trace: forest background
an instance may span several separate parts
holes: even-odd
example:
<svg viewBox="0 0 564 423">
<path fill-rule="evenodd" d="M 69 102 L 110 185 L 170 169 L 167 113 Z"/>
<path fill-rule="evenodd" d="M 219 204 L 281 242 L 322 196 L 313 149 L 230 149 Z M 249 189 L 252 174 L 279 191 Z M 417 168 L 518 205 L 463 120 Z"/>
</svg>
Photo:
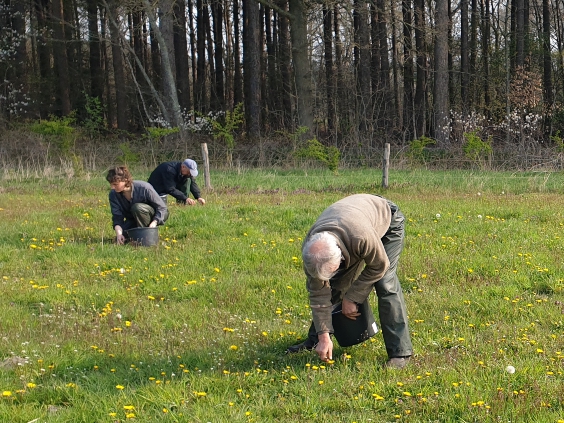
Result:
<svg viewBox="0 0 564 423">
<path fill-rule="evenodd" d="M 384 143 L 392 144 L 396 167 L 415 162 L 438 167 L 561 168 L 564 121 L 564 33 L 562 0 L 436 0 L 311 1 L 297 0 L 159 0 L 4 0 L 0 8 L 0 156 L 4 169 L 62 167 L 72 174 L 121 161 L 152 165 L 163 160 L 191 155 L 198 160 L 202 141 L 207 143 L 214 165 L 293 166 L 295 156 L 320 158 L 332 166 L 370 166 L 381 162 Z"/>
</svg>

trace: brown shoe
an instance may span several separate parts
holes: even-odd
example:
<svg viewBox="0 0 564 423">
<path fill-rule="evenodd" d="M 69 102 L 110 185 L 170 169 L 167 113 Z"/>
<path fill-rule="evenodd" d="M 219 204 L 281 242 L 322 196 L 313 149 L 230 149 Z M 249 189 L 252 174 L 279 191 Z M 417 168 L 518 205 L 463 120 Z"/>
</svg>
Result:
<svg viewBox="0 0 564 423">
<path fill-rule="evenodd" d="M 288 347 L 286 351 L 288 353 L 295 353 L 303 351 L 310 351 L 314 349 L 316 344 L 312 339 L 308 338 L 304 342 Z"/>
<path fill-rule="evenodd" d="M 410 356 L 405 356 L 407 357 L 393 357 L 391 358 L 385 363 L 384 368 L 391 369 L 402 369 L 406 367 L 410 360 Z"/>
</svg>

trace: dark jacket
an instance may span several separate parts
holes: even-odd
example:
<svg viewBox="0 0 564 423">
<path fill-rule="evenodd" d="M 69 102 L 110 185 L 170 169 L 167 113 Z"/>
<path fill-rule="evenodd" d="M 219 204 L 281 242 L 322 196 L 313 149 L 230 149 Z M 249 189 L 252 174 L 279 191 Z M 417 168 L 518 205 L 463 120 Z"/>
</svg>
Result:
<svg viewBox="0 0 564 423">
<path fill-rule="evenodd" d="M 188 184 L 190 184 L 189 190 L 197 201 L 201 197 L 200 190 L 194 179 L 190 175 L 184 176 L 180 172 L 182 162 L 164 162 L 157 166 L 151 174 L 148 181 L 159 195 L 167 194 L 173 196 L 178 202 L 185 202 L 187 198 L 187 192 Z"/>
<path fill-rule="evenodd" d="M 155 211 L 154 219 L 160 225 L 164 224 L 168 216 L 168 211 L 164 202 L 149 183 L 142 181 L 134 180 L 132 184 L 132 196 L 131 201 L 127 200 L 122 193 L 117 193 L 112 189 L 109 194 L 109 201 L 111 209 L 113 227 L 119 225 L 124 229 L 131 227 L 131 222 L 136 222 L 131 212 L 131 205 L 138 203 L 142 203 L 150 205 Z"/>
</svg>

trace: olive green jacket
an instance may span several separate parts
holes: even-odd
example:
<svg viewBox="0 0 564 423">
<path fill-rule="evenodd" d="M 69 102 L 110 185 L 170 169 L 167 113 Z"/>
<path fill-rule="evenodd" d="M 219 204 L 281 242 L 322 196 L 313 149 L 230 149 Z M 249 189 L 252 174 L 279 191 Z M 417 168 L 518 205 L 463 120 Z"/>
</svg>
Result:
<svg viewBox="0 0 564 423">
<path fill-rule="evenodd" d="M 381 239 L 389 229 L 392 213 L 387 200 L 378 196 L 367 194 L 356 194 L 345 198 L 333 204 L 323 211 L 306 236 L 306 241 L 313 234 L 326 231 L 332 234 L 336 237 L 343 256 L 343 260 L 337 274 L 329 281 L 325 281 L 314 278 L 306 272 L 310 305 L 317 333 L 333 332 L 331 313 L 333 304 L 345 298 L 349 300 L 360 304 L 368 297 L 375 283 L 383 277 L 389 266 L 389 261 Z"/>
</svg>

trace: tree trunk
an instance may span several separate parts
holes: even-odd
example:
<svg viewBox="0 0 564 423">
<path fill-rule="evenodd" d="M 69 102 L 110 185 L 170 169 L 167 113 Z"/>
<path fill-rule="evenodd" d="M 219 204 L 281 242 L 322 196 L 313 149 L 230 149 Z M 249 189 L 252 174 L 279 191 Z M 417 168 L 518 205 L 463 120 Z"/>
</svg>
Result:
<svg viewBox="0 0 564 423">
<path fill-rule="evenodd" d="M 525 0 L 516 0 L 516 58 L 515 67 L 523 67 L 525 60 Z M 487 18 L 489 19 L 489 15 Z"/>
<path fill-rule="evenodd" d="M 159 0 L 160 5 L 159 22 L 158 28 L 156 25 L 156 18 L 148 0 L 144 0 L 145 7 L 149 20 L 153 20 L 155 27 L 155 34 L 159 43 L 161 56 L 161 62 L 163 81 L 163 100 L 169 116 L 170 120 L 169 124 L 173 127 L 181 128 L 183 121 L 181 114 L 181 110 L 178 98 L 176 86 L 174 41 L 173 20 L 173 0 Z"/>
<path fill-rule="evenodd" d="M 460 60 L 460 82 L 461 104 L 464 114 L 468 113 L 471 109 L 471 105 L 468 104 L 469 66 L 469 48 L 468 44 L 469 40 L 468 33 L 469 24 L 468 19 L 468 0 L 461 0 L 460 4 L 461 14 L 461 30 L 460 51 L 461 55 Z"/>
<path fill-rule="evenodd" d="M 157 39 L 155 27 L 151 21 L 149 24 L 149 30 L 151 42 L 151 51 L 152 77 L 153 85 L 157 88 L 155 89 L 160 89 L 162 85 L 161 81 L 162 79 L 162 71 L 160 49 L 159 43 Z"/>
<path fill-rule="evenodd" d="M 491 117 L 490 80 L 489 82 L 490 74 L 489 68 L 490 64 L 490 46 L 489 42 L 490 34 L 490 17 L 489 0 L 482 0 L 482 23 L 483 27 L 482 32 L 483 36 L 482 41 L 482 60 L 483 74 L 484 104 L 485 114 L 488 118 Z"/>
<path fill-rule="evenodd" d="M 191 54 L 191 59 L 190 64 L 192 72 L 192 80 L 193 108 L 198 109 L 196 88 L 197 86 L 197 67 L 196 56 L 197 58 L 196 49 L 196 39 L 194 27 L 194 20 L 193 13 L 190 13 L 193 9 L 193 4 L 192 0 L 187 0 L 187 7 L 190 12 L 188 13 L 189 19 L 188 23 L 189 25 L 190 50 Z M 195 115 L 191 117 L 195 120 Z"/>
<path fill-rule="evenodd" d="M 225 110 L 225 99 L 224 76 L 223 53 L 223 49 L 224 41 L 223 36 L 224 32 L 223 23 L 223 11 L 222 0 L 212 0 L 212 10 L 214 41 L 215 82 L 214 96 L 213 101 L 216 110 Z"/>
<path fill-rule="evenodd" d="M 259 4 L 252 0 L 243 0 L 243 16 L 244 20 L 243 37 L 243 60 L 245 109 L 247 128 L 247 132 L 251 140 L 257 143 L 261 136 L 260 84 L 260 77 L 261 73 L 260 64 L 260 51 L 259 30 Z"/>
<path fill-rule="evenodd" d="M 402 0 L 403 29 L 403 46 L 404 50 L 403 65 L 403 122 L 404 138 L 408 140 L 412 140 L 415 134 L 414 123 L 414 71 L 413 64 L 414 60 L 413 55 L 413 33 L 412 29 L 413 25 L 412 8 L 411 0 Z"/>
<path fill-rule="evenodd" d="M 324 2 L 323 9 L 323 36 L 324 54 L 325 68 L 326 90 L 325 94 L 327 106 L 327 132 L 329 136 L 334 135 L 335 127 L 334 85 L 333 55 L 332 30 L 332 11 Z"/>
<path fill-rule="evenodd" d="M 315 133 L 313 114 L 313 106 L 314 102 L 311 81 L 311 66 L 308 47 L 307 8 L 304 0 L 289 0 L 289 10 L 292 17 L 290 29 L 295 82 L 295 91 L 297 98 L 298 120 L 299 126 L 307 127 L 311 135 Z"/>
<path fill-rule="evenodd" d="M 263 99 L 265 112 L 265 121 L 272 129 L 276 124 L 275 110 L 276 106 L 275 99 L 277 97 L 276 92 L 276 78 L 274 66 L 274 52 L 272 18 L 272 10 L 268 7 L 263 7 L 261 11 L 262 19 L 264 23 L 263 30 L 266 43 L 266 54 L 263 54 L 262 68 L 263 70 L 263 78 L 261 90 L 261 98 Z"/>
<path fill-rule="evenodd" d="M 234 91 L 233 95 L 234 101 L 234 106 L 244 101 L 243 100 L 243 81 L 241 61 L 240 38 L 239 0 L 233 0 L 233 21 L 234 43 L 233 49 L 234 61 L 234 76 L 233 81 Z"/>
<path fill-rule="evenodd" d="M 210 16 L 209 0 L 205 0 L 204 5 L 205 12 L 204 15 L 204 23 L 206 34 L 207 62 L 207 72 L 206 72 L 209 84 L 209 90 L 206 97 L 210 101 L 205 106 L 205 110 L 210 110 L 217 111 L 217 95 L 215 91 L 216 87 L 216 82 L 215 78 L 216 76 L 214 58 L 214 42 L 212 38 L 212 30 Z"/>
<path fill-rule="evenodd" d="M 425 119 L 427 111 L 426 105 L 427 75 L 427 61 L 425 37 L 426 28 L 425 27 L 425 5 L 424 0 L 415 0 L 415 36 L 417 57 L 416 58 L 417 73 L 416 76 L 416 88 L 414 102 L 415 128 L 414 138 L 418 138 L 425 134 L 426 119 Z"/>
<path fill-rule="evenodd" d="M 281 76 L 282 90 L 281 96 L 282 104 L 283 124 L 285 128 L 290 131 L 294 131 L 292 115 L 292 102 L 291 98 L 293 90 L 292 91 L 291 74 L 291 54 L 290 50 L 289 21 L 286 16 L 280 15 L 279 20 L 279 58 L 278 65 L 280 69 Z M 287 0 L 281 0 L 280 9 L 287 10 Z"/>
<path fill-rule="evenodd" d="M 469 85 L 470 91 L 469 102 L 472 108 L 477 104 L 477 80 L 476 76 L 477 70 L 477 63 L 478 41 L 477 36 L 480 23 L 479 22 L 479 13 L 477 0 L 471 0 L 471 17 L 470 44 L 469 48 L 470 52 L 469 75 Z"/>
<path fill-rule="evenodd" d="M 202 113 L 206 112 L 205 104 L 207 103 L 206 98 L 206 59 L 205 61 L 206 53 L 206 32 L 204 14 L 207 13 L 207 7 L 204 6 L 203 0 L 196 0 L 196 8 L 197 12 L 196 23 L 196 53 L 197 57 L 196 80 L 196 84 L 194 88 L 194 101 L 196 110 Z"/>
<path fill-rule="evenodd" d="M 109 19 L 113 22 L 109 25 L 110 29 L 111 45 L 114 75 L 114 83 L 116 95 L 116 107 L 117 123 L 118 129 L 128 131 L 127 107 L 126 84 L 121 44 L 121 37 L 119 33 L 119 28 L 120 22 L 118 14 L 118 8 L 117 4 L 118 0 L 111 0 L 109 14 Z"/>
<path fill-rule="evenodd" d="M 358 45 L 358 51 L 355 63 L 356 73 L 356 88 L 357 106 L 358 128 L 361 134 L 365 133 L 371 124 L 372 97 L 371 84 L 371 70 L 370 39 L 368 23 L 368 13 L 367 4 L 362 0 L 355 0 L 353 13 L 355 22 L 354 28 L 355 32 L 355 44 Z M 376 95 L 381 94 L 378 91 Z M 381 79 L 379 83 L 381 87 Z"/>
<path fill-rule="evenodd" d="M 390 87 L 390 68 L 389 57 L 387 20 L 385 4 L 384 0 L 376 0 L 379 14 L 378 25 L 379 29 L 380 65 L 380 74 L 379 78 L 382 91 L 381 97 L 382 99 L 382 108 L 379 117 L 379 127 L 384 128 L 384 130 L 390 126 L 390 114 L 393 109 L 391 92 Z"/>
<path fill-rule="evenodd" d="M 389 95 L 391 103 L 389 107 L 389 125 L 385 130 L 389 132 L 396 130 L 401 125 L 403 117 L 402 101 L 400 91 L 400 70 L 399 72 L 400 56 L 399 47 L 397 37 L 397 26 L 396 9 L 393 0 L 391 0 L 390 14 L 391 36 L 391 40 L 392 60 L 391 64 L 392 80 L 392 85 L 389 91 Z"/>
<path fill-rule="evenodd" d="M 65 25 L 62 0 L 54 0 L 52 4 L 53 8 L 53 32 L 54 40 L 53 44 L 54 60 L 57 72 L 58 80 L 58 98 L 60 105 L 62 115 L 66 116 L 71 113 L 70 88 L 71 83 L 69 75 L 67 52 L 65 44 L 64 25 Z"/>
<path fill-rule="evenodd" d="M 113 100 L 113 95 L 114 93 L 110 81 L 110 71 L 112 67 L 110 63 L 110 58 L 111 54 L 109 54 L 110 48 L 108 29 L 108 10 L 104 7 L 99 7 L 100 17 L 100 29 L 101 61 L 104 71 L 104 77 L 103 79 L 105 95 L 105 99 L 104 103 L 106 107 L 107 123 L 108 127 L 113 128 L 117 126 L 117 117 L 115 104 Z"/>
<path fill-rule="evenodd" d="M 26 10 L 24 2 L 14 2 L 13 7 L 14 12 L 11 18 L 11 26 L 16 40 L 14 47 L 15 52 L 14 56 L 12 77 L 11 80 L 14 81 L 14 86 L 22 89 L 22 94 L 27 94 L 28 89 L 26 80 L 28 76 L 27 63 L 26 40 L 27 40 L 26 33 L 25 19 L 26 15 Z"/>
<path fill-rule="evenodd" d="M 337 142 L 339 142 L 339 135 L 342 129 L 347 126 L 350 119 L 351 109 L 346 107 L 347 103 L 346 93 L 344 83 L 344 73 L 342 59 L 342 53 L 343 49 L 340 35 L 340 18 L 339 9 L 336 4 L 333 9 L 333 31 L 335 38 L 335 83 L 336 105 L 336 122 Z"/>
<path fill-rule="evenodd" d="M 553 102 L 552 69 L 551 55 L 550 34 L 551 15 L 550 2 L 549 0 L 543 0 L 542 4 L 543 6 L 543 42 L 542 46 L 543 50 L 543 86 L 544 102 L 548 116 L 552 110 Z"/>
<path fill-rule="evenodd" d="M 75 82 L 70 84 L 69 89 L 69 96 L 71 109 L 76 108 L 79 101 L 82 102 L 84 97 L 82 93 L 88 85 L 88 81 L 82 80 L 87 73 L 87 70 L 83 69 L 83 62 L 81 46 L 86 43 L 81 40 L 81 32 L 79 29 L 82 24 L 79 18 L 78 6 L 76 0 L 62 0 L 63 21 L 64 23 L 63 27 L 64 45 L 66 50 L 67 58 L 69 80 Z"/>
<path fill-rule="evenodd" d="M 89 47 L 90 86 L 90 94 L 93 98 L 97 98 L 102 102 L 103 90 L 103 75 L 101 65 L 101 57 L 100 42 L 98 28 L 98 0 L 88 0 L 87 6 L 88 18 L 89 39 L 88 43 Z"/>
<path fill-rule="evenodd" d="M 448 114 L 449 110 L 448 105 L 449 94 L 448 55 L 448 0 L 436 0 L 435 23 L 434 69 L 435 73 L 433 94 L 434 100 L 434 135 L 438 145 L 444 148 L 448 143 L 449 125 Z"/>
<path fill-rule="evenodd" d="M 182 111 L 186 112 L 190 111 L 191 107 L 189 71 L 188 46 L 186 35 L 186 29 L 187 23 L 185 5 L 184 0 L 174 0 L 174 40 L 176 77 L 179 103 Z"/>
</svg>

